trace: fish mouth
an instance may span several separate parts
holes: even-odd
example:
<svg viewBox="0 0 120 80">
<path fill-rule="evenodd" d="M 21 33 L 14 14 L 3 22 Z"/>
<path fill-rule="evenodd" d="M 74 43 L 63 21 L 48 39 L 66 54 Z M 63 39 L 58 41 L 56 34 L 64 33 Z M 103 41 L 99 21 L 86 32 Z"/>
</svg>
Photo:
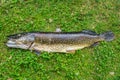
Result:
<svg viewBox="0 0 120 80">
<path fill-rule="evenodd" d="M 9 40 L 6 44 L 8 47 L 16 47 L 17 46 L 15 42 Z"/>
<path fill-rule="evenodd" d="M 24 44 L 19 44 L 14 41 L 10 40 L 8 40 L 8 42 L 6 44 L 7 46 L 13 48 L 17 48 L 28 49 L 30 47 Z"/>
</svg>

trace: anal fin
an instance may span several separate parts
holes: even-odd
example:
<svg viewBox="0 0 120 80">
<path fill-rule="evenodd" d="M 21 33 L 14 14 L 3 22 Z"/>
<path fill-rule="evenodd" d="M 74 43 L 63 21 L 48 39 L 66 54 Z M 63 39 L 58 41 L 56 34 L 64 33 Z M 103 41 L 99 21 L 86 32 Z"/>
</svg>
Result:
<svg viewBox="0 0 120 80">
<path fill-rule="evenodd" d="M 98 43 L 100 42 L 95 42 L 95 43 L 90 46 L 90 47 L 94 47 L 100 44 Z"/>
</svg>

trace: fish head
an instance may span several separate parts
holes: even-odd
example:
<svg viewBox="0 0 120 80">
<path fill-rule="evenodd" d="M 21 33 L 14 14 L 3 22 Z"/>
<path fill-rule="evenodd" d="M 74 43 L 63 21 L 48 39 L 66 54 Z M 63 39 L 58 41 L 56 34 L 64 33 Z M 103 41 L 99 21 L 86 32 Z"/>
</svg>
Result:
<svg viewBox="0 0 120 80">
<path fill-rule="evenodd" d="M 32 34 L 28 33 L 18 33 L 20 34 L 16 34 L 8 36 L 8 40 L 6 44 L 8 47 L 17 48 L 28 49 L 34 41 L 34 36 Z"/>
</svg>

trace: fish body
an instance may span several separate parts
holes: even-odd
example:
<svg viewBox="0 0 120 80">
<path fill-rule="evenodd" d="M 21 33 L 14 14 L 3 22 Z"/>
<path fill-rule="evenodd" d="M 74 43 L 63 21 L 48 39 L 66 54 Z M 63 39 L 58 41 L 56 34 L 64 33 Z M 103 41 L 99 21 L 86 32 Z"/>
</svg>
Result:
<svg viewBox="0 0 120 80">
<path fill-rule="evenodd" d="M 84 30 L 80 32 L 33 32 L 23 33 L 12 35 L 11 34 L 8 38 L 8 41 L 6 45 L 9 47 L 17 48 L 28 49 L 34 51 L 34 50 L 39 51 L 56 52 L 70 53 L 75 51 L 76 50 L 91 46 L 92 45 L 98 42 L 103 41 L 109 41 L 113 40 L 114 36 L 115 35 L 111 32 L 107 32 L 102 34 L 96 34 L 95 32 L 87 30 Z"/>
</svg>

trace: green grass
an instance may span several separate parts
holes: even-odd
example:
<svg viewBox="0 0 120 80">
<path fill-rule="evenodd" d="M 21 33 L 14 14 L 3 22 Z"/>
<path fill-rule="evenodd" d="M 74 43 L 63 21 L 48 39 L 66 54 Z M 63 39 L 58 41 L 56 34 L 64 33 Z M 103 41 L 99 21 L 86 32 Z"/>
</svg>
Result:
<svg viewBox="0 0 120 80">
<path fill-rule="evenodd" d="M 120 4 L 120 0 L 89 0 L 91 1 L 85 0 L 50 0 L 52 1 L 46 0 L 24 0 L 1 0 L 0 3 L 0 80 L 120 80 L 120 8 L 119 10 Z M 44 31 L 46 32 L 51 31 L 55 31 L 56 27 L 60 27 L 64 32 L 79 31 L 83 30 L 83 29 L 96 31 L 97 33 L 101 33 L 107 31 L 113 31 L 115 35 L 115 39 L 111 42 L 103 42 L 99 44 L 100 45 L 93 48 L 86 48 L 81 50 L 77 50 L 75 54 L 69 54 L 49 53 L 45 52 L 38 56 L 35 54 L 27 50 L 17 49 L 13 49 L 6 47 L 5 43 L 3 43 L 7 41 L 7 36 L 11 34 L 22 32 L 37 31 Z"/>
</svg>

